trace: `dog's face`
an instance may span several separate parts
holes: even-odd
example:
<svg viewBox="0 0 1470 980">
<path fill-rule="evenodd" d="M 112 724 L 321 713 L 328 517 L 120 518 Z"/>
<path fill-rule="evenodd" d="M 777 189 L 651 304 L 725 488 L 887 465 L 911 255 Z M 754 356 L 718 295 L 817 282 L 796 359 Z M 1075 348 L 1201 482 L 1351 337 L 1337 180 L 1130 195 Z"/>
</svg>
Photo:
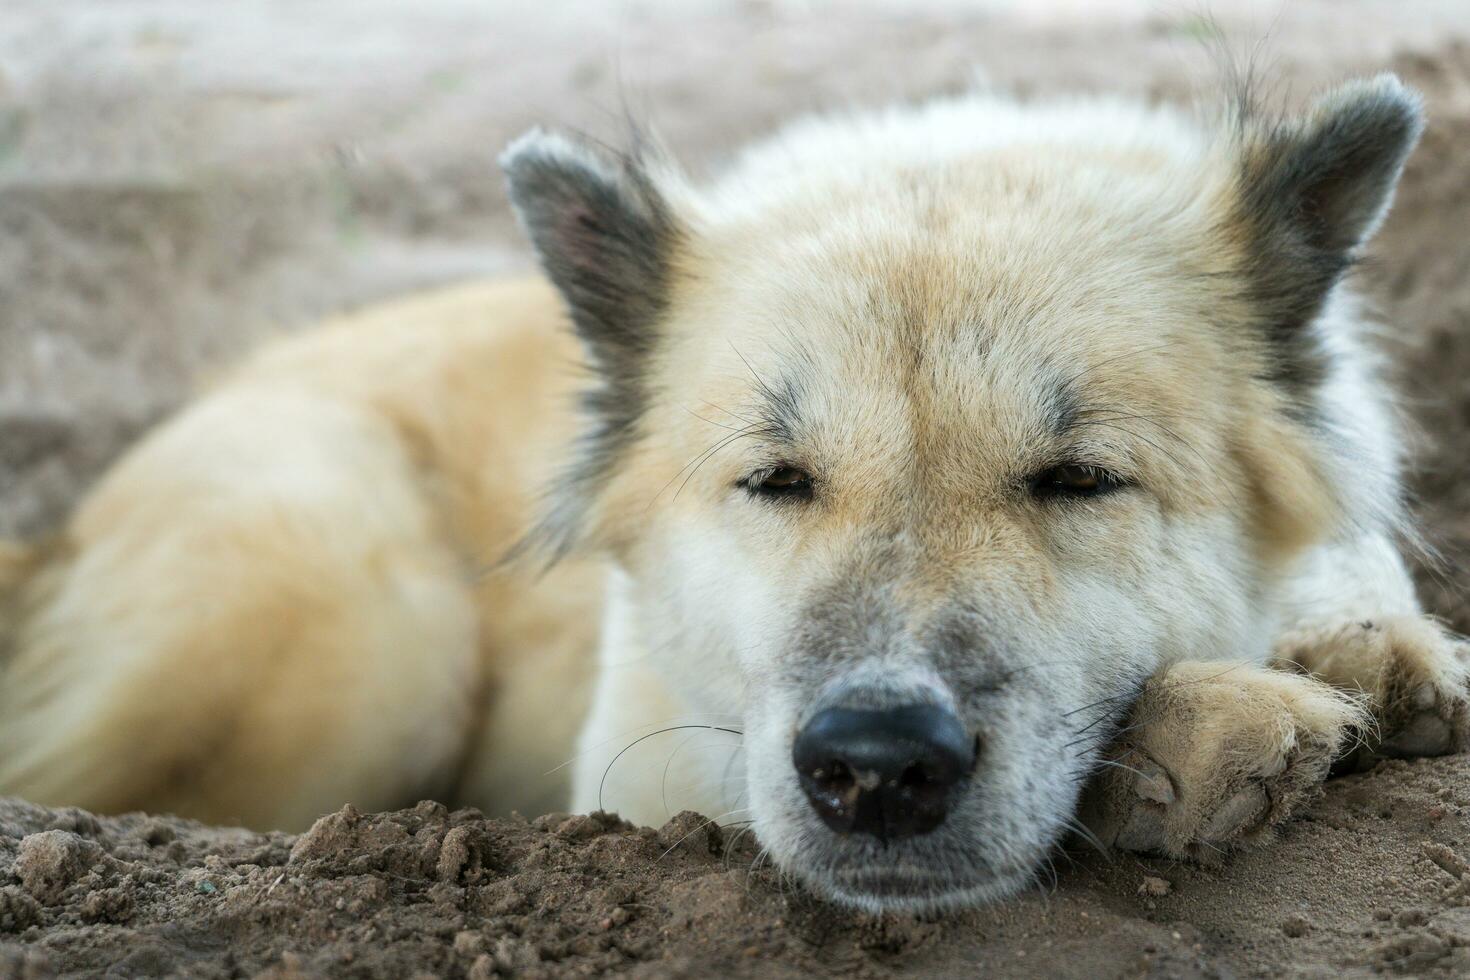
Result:
<svg viewBox="0 0 1470 980">
<path fill-rule="evenodd" d="M 812 124 L 752 155 L 727 180 L 703 194 L 631 160 L 615 164 L 553 137 L 531 138 L 507 156 L 514 198 L 601 374 L 586 452 L 564 488 L 556 531 L 607 548 L 626 573 L 647 653 L 689 705 L 743 717 L 748 799 L 758 836 L 782 865 L 830 896 L 872 908 L 973 904 L 1026 884 L 1071 820 L 1079 792 L 1148 676 L 1171 658 L 1257 658 L 1268 640 L 1259 602 L 1275 571 L 1329 527 L 1341 503 L 1332 446 L 1312 420 L 1313 391 L 1332 369 L 1310 334 L 1344 262 L 1378 220 L 1418 124 L 1413 99 L 1385 80 L 1334 97 L 1310 121 L 1214 141 L 1168 116 L 1108 106 L 1029 109 L 980 99 L 861 122 Z"/>
</svg>

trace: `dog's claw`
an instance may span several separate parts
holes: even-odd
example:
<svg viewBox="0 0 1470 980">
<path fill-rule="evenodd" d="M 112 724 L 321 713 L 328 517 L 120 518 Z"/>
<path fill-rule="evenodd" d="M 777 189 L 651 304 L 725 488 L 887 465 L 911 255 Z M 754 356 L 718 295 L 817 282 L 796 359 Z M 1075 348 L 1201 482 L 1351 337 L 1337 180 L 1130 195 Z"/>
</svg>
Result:
<svg viewBox="0 0 1470 980">
<path fill-rule="evenodd" d="M 1260 827 L 1269 814 L 1270 802 L 1264 787 L 1259 784 L 1253 784 L 1246 787 L 1227 800 L 1204 824 L 1199 831 L 1199 838 L 1203 842 L 1216 844 L 1226 842 Z"/>
<path fill-rule="evenodd" d="M 1135 806 L 1112 841 L 1112 846 L 1128 851 L 1149 852 L 1161 849 L 1164 844 L 1164 823 L 1165 809 L 1163 805 L 1140 800 Z"/>
<path fill-rule="evenodd" d="M 1418 632 L 1404 631 L 1408 635 L 1395 644 L 1389 674 L 1399 674 L 1399 679 L 1389 681 L 1382 711 L 1385 738 L 1376 748 L 1378 754 L 1395 757 L 1436 756 L 1462 750 L 1470 738 L 1470 692 L 1467 688 L 1466 645 L 1434 631 L 1426 641 Z M 1411 688 L 1398 698 L 1393 697 L 1394 686 L 1401 691 Z"/>
<path fill-rule="evenodd" d="M 1453 750 L 1455 741 L 1455 732 L 1449 721 L 1434 711 L 1424 711 L 1417 714 L 1394 735 L 1379 745 L 1380 754 L 1396 757 L 1414 757 L 1443 755 Z"/>
<path fill-rule="evenodd" d="M 1135 791 L 1143 799 L 1166 805 L 1174 802 L 1175 796 L 1172 780 L 1163 768 L 1151 760 L 1141 759 L 1136 766 Z"/>
</svg>

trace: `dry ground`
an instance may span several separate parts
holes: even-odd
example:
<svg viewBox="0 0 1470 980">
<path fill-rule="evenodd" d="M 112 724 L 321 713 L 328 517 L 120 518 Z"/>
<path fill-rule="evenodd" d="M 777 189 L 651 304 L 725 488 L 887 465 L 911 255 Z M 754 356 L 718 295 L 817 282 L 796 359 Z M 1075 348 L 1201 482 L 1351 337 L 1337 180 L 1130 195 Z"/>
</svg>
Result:
<svg viewBox="0 0 1470 980">
<path fill-rule="evenodd" d="M 528 266 L 492 167 L 496 151 L 531 122 L 556 122 L 613 135 L 626 105 L 652 120 L 695 170 L 715 165 L 729 148 L 795 111 L 957 89 L 977 72 L 1028 93 L 1083 87 L 1186 100 L 1216 80 L 1206 21 L 1178 3 L 871 3 L 834 12 L 818 2 L 519 4 L 463 0 L 192 3 L 185 0 L 2 0 L 0 15 L 0 534 L 44 533 L 136 432 L 175 405 L 218 364 L 274 331 L 295 329 L 319 314 L 423 285 Z M 117 974 L 469 976 L 619 971 L 641 976 L 970 974 L 1350 976 L 1382 971 L 1470 973 L 1470 760 L 1393 763 L 1330 783 L 1326 798 L 1273 849 L 1215 869 L 1081 854 L 1059 858 L 1056 884 L 1002 907 L 939 921 L 861 919 L 813 903 L 751 863 L 749 841 L 724 840 L 687 818 L 657 832 L 554 816 L 521 824 L 426 808 L 373 818 L 340 813 L 300 839 L 204 828 L 155 817 L 107 819 L 0 803 L 0 975 Z M 1421 574 L 1431 608 L 1470 630 L 1470 460 L 1470 175 L 1470 5 L 1348 1 L 1214 7 L 1233 51 L 1269 32 L 1257 58 L 1288 101 L 1348 73 L 1394 68 L 1428 94 L 1431 125 L 1365 277 L 1383 311 L 1407 409 L 1423 438 L 1415 490 L 1443 567 Z"/>
</svg>

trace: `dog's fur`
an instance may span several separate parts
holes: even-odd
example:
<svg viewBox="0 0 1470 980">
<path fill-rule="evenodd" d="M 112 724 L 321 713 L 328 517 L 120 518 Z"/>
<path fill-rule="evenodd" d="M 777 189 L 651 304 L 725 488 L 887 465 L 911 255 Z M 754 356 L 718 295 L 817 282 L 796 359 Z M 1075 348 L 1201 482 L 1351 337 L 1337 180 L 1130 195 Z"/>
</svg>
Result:
<svg viewBox="0 0 1470 980">
<path fill-rule="evenodd" d="M 1299 119 L 1268 119 L 1242 103 L 1216 122 L 1106 99 L 1024 105 L 986 93 L 873 115 L 805 120 L 753 149 L 711 186 L 695 186 L 656 152 L 619 156 L 557 135 L 529 134 L 505 155 L 512 198 L 556 291 L 541 280 L 467 287 L 379 308 L 271 348 L 147 439 L 113 470 L 49 550 L 0 553 L 0 791 L 109 811 L 139 807 L 262 826 L 298 827 L 345 802 L 385 808 L 431 794 L 497 811 L 555 806 L 570 770 L 574 809 L 606 807 L 648 823 L 685 808 L 750 825 L 777 862 L 825 894 L 864 907 L 939 906 L 995 899 L 1026 883 L 1080 810 L 1093 833 L 1120 847 L 1199 857 L 1266 839 L 1357 739 L 1376 751 L 1431 755 L 1464 746 L 1467 670 L 1459 643 L 1421 614 L 1393 539 L 1406 530 L 1398 491 L 1399 444 L 1345 273 L 1382 218 L 1421 123 L 1417 99 L 1389 76 L 1341 87 Z M 919 701 L 950 708 L 980 740 L 979 764 L 939 830 L 885 845 L 828 831 L 805 804 L 791 761 L 793 733 L 820 708 Z M 1089 497 L 1046 475 L 1072 463 L 1117 477 Z M 772 496 L 762 481 L 781 467 L 810 475 L 801 492 Z"/>
</svg>

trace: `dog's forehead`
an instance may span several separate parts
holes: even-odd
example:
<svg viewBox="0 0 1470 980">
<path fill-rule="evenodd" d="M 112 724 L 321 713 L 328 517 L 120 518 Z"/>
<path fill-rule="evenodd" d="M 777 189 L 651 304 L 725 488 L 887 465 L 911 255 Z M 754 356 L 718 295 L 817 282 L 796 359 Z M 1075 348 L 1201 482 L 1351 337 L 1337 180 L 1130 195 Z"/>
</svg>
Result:
<svg viewBox="0 0 1470 980">
<path fill-rule="evenodd" d="M 813 177 L 782 194 L 774 192 L 710 227 L 696 262 L 693 293 L 700 297 L 699 331 L 714 345 L 744 344 L 749 358 L 769 349 L 808 353 L 830 370 L 891 372 L 897 361 L 922 357 L 942 377 L 946 365 L 974 372 L 1001 357 L 1006 379 L 1087 350 L 1109 355 L 1210 316 L 1231 291 L 1212 232 L 1220 214 L 1217 187 L 1208 170 L 1155 151 L 1035 147 L 984 151 L 932 164 L 870 162 L 866 169 Z"/>
<path fill-rule="evenodd" d="M 892 415 L 951 420 L 968 431 L 980 426 L 1025 433 L 1054 423 L 1079 406 L 1106 403 L 1143 408 L 1178 391 L 1180 377 L 1213 359 L 1205 324 L 1213 298 L 1199 285 L 1212 279 L 1192 266 L 1190 231 L 1138 213 L 1088 214 L 1066 193 L 1067 207 L 1026 195 L 1009 211 L 994 204 L 983 214 L 937 217 L 898 195 L 885 204 L 856 202 L 820 227 L 795 228 L 769 238 L 759 255 L 744 255 L 730 268 L 711 267 L 700 277 L 704 295 L 692 360 L 723 398 L 765 397 L 765 387 L 800 394 L 804 412 L 841 419 L 851 430 Z"/>
</svg>

